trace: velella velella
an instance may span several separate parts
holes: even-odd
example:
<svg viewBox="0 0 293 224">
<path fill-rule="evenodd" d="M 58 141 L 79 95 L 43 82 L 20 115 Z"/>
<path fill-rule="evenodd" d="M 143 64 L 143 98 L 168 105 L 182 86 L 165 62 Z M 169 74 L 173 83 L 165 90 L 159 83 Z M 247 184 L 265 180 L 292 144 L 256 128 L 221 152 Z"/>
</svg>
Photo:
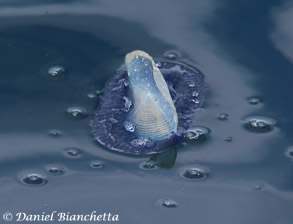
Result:
<svg viewBox="0 0 293 224">
<path fill-rule="evenodd" d="M 125 64 L 118 69 L 116 75 L 106 83 L 100 105 L 97 110 L 91 123 L 92 133 L 95 139 L 102 145 L 111 150 L 136 155 L 144 155 L 160 153 L 166 151 L 172 146 L 181 143 L 184 138 L 184 133 L 189 127 L 196 110 L 202 106 L 204 98 L 205 91 L 203 75 L 197 70 L 179 62 L 159 60 L 155 61 L 145 52 L 137 50 L 126 55 L 125 60 Z"/>
</svg>

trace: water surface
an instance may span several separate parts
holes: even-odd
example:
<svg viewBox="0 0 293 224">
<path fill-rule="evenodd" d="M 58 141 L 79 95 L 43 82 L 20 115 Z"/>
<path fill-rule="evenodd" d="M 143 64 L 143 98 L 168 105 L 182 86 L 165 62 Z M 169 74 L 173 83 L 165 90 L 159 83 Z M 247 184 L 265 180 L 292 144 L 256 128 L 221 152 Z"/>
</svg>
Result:
<svg viewBox="0 0 293 224">
<path fill-rule="evenodd" d="M 186 0 L 180 1 L 114 1 L 110 0 L 92 1 L 35 1 L 5 0 L 0 2 L 0 98 L 1 102 L 0 119 L 0 183 L 1 199 L 0 214 L 23 212 L 33 214 L 50 213 L 55 210 L 75 214 L 87 214 L 93 211 L 119 214 L 120 223 L 148 223 L 255 224 L 290 224 L 293 220 L 292 146 L 293 123 L 291 91 L 293 79 L 292 9 L 293 1 L 211 1 Z M 155 58 L 165 58 L 171 52 L 178 56 L 170 59 L 196 67 L 204 74 L 207 87 L 207 94 L 204 106 L 197 114 L 193 125 L 206 127 L 211 131 L 206 139 L 199 143 L 192 141 L 177 149 L 176 163 L 172 163 L 176 154 L 167 155 L 169 163 L 156 168 L 142 166 L 149 157 L 132 157 L 108 151 L 93 141 L 89 123 L 99 102 L 96 92 L 101 90 L 106 82 L 123 62 L 124 54 L 136 49 L 144 50 Z M 277 123 L 266 131 L 257 123 L 251 127 L 244 125 L 248 118 L 273 118 Z M 34 177 L 24 181 L 30 174 L 43 178 L 44 182 Z"/>
</svg>

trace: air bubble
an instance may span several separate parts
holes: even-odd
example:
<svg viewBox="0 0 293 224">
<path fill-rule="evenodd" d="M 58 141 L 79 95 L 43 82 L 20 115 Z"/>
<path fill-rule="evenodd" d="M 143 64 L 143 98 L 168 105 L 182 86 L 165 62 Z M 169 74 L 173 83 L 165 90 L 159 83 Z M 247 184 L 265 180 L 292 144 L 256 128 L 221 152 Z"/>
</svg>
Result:
<svg viewBox="0 0 293 224">
<path fill-rule="evenodd" d="M 123 125 L 125 130 L 132 133 L 135 131 L 135 125 L 133 123 L 129 122 L 124 122 L 124 124 Z"/>
<path fill-rule="evenodd" d="M 154 170 L 158 169 L 158 166 L 156 166 L 155 161 L 148 160 L 150 161 L 145 161 L 140 164 L 139 167 L 144 170 Z"/>
<path fill-rule="evenodd" d="M 104 90 L 96 90 L 96 95 L 98 96 L 102 95 L 103 91 Z"/>
<path fill-rule="evenodd" d="M 104 166 L 103 163 L 102 163 L 98 161 L 95 161 L 91 162 L 90 166 L 93 168 L 98 169 L 102 168 Z"/>
<path fill-rule="evenodd" d="M 271 131 L 276 123 L 276 122 L 274 119 L 262 116 L 253 116 L 245 118 L 245 125 L 244 125 L 247 130 L 255 132 L 260 132 L 258 133 L 264 132 L 262 133 Z"/>
<path fill-rule="evenodd" d="M 193 127 L 184 132 L 183 136 L 184 136 L 185 139 L 194 141 L 195 142 L 201 142 L 205 140 L 208 136 L 210 132 L 211 131 L 207 128 L 202 126 L 196 126 L 194 127 Z"/>
<path fill-rule="evenodd" d="M 64 77 L 65 72 L 65 68 L 61 66 L 54 66 L 50 68 L 49 67 L 48 74 L 49 76 L 53 78 L 60 79 L 63 75 Z"/>
<path fill-rule="evenodd" d="M 264 187 L 265 186 L 261 183 L 259 183 L 255 185 L 254 188 L 254 189 L 259 191 L 263 189 Z"/>
<path fill-rule="evenodd" d="M 231 136 L 227 136 L 229 137 L 226 137 L 225 141 L 227 142 L 231 142 L 233 138 Z"/>
<path fill-rule="evenodd" d="M 192 92 L 192 96 L 194 97 L 198 97 L 199 95 L 199 93 L 197 92 Z"/>
<path fill-rule="evenodd" d="M 64 173 L 62 169 L 57 167 L 51 167 L 47 169 L 47 172 L 53 175 L 62 175 Z"/>
<path fill-rule="evenodd" d="M 22 179 L 22 183 L 23 183 L 27 185 L 35 186 L 39 186 L 47 184 L 48 181 L 43 177 L 37 174 L 29 174 Z"/>
<path fill-rule="evenodd" d="M 52 130 L 49 132 L 50 136 L 57 137 L 61 136 L 62 132 L 59 130 L 56 129 Z"/>
<path fill-rule="evenodd" d="M 160 199 L 158 203 L 162 206 L 168 208 L 176 208 L 178 206 L 177 202 L 171 199 Z"/>
<path fill-rule="evenodd" d="M 135 139 L 131 141 L 130 144 L 135 147 L 138 148 L 149 149 L 155 147 L 156 144 L 152 141 L 148 139 Z"/>
<path fill-rule="evenodd" d="M 46 66 L 41 70 L 41 74 L 47 81 L 58 82 L 62 81 L 65 77 L 66 71 L 65 73 L 65 68 L 61 66 L 57 65 L 56 66 L 52 66 L 50 67 Z"/>
<path fill-rule="evenodd" d="M 254 105 L 256 105 L 260 103 L 261 102 L 259 98 L 257 97 L 252 97 L 248 98 L 248 100 L 249 104 Z"/>
<path fill-rule="evenodd" d="M 85 117 L 86 117 L 86 111 L 83 107 L 79 107 L 77 106 L 75 107 L 69 107 L 67 110 L 68 116 L 69 114 L 72 118 L 77 119 L 81 119 Z"/>
<path fill-rule="evenodd" d="M 218 115 L 218 119 L 221 120 L 227 120 L 229 116 L 229 115 L 225 113 L 221 113 Z"/>
<path fill-rule="evenodd" d="M 285 154 L 289 159 L 293 159 L 293 146 L 290 146 L 286 152 Z"/>
<path fill-rule="evenodd" d="M 192 102 L 196 104 L 199 104 L 201 102 L 197 99 L 192 99 Z"/>
<path fill-rule="evenodd" d="M 86 96 L 90 99 L 94 99 L 98 96 L 94 93 L 90 93 Z"/>
<path fill-rule="evenodd" d="M 72 158 L 73 157 L 79 157 L 81 153 L 81 151 L 79 149 L 75 148 L 67 148 L 65 151 L 66 155 L 67 155 Z"/>
<path fill-rule="evenodd" d="M 209 173 L 209 169 L 205 167 L 199 166 L 195 166 L 193 167 L 187 167 L 181 170 L 182 171 L 178 174 L 184 179 L 189 180 L 204 180 L 207 176 Z"/>
<path fill-rule="evenodd" d="M 174 52 L 170 51 L 168 51 L 164 54 L 165 58 L 172 60 L 176 59 L 178 56 L 178 54 Z"/>
</svg>

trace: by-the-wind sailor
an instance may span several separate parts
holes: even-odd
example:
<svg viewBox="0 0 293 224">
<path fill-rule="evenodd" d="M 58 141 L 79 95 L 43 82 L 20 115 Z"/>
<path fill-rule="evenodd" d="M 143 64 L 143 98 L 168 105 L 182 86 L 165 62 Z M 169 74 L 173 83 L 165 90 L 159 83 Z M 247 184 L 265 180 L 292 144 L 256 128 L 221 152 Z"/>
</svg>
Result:
<svg viewBox="0 0 293 224">
<path fill-rule="evenodd" d="M 198 71 L 180 63 L 165 61 L 155 61 L 160 63 L 160 70 L 157 66 L 153 59 L 147 53 L 137 50 L 126 55 L 125 60 L 125 65 L 120 68 L 117 73 L 106 85 L 100 105 L 91 124 L 93 136 L 99 143 L 112 150 L 131 154 L 142 155 L 160 153 L 167 150 L 170 146 L 180 143 L 183 139 L 183 134 L 188 128 L 196 109 L 202 106 L 205 90 L 203 81 L 203 77 Z M 126 81 L 127 85 L 123 85 Z M 113 123 L 113 119 L 117 121 Z"/>
</svg>

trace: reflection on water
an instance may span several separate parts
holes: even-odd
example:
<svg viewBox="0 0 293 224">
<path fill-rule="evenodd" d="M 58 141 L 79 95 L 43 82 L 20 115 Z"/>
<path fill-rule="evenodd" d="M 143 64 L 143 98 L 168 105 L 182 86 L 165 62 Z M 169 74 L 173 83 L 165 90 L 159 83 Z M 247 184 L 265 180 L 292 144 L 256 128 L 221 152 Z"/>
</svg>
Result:
<svg viewBox="0 0 293 224">
<path fill-rule="evenodd" d="M 0 77 L 0 98 L 1 102 L 0 119 L 0 164 L 1 200 L 0 213 L 19 211 L 37 214 L 54 210 L 75 213 L 88 213 L 94 210 L 119 214 L 121 223 L 150 223 L 151 216 L 153 223 L 290 223 L 293 219 L 292 143 L 291 138 L 293 131 L 291 93 L 293 77 L 292 54 L 292 1 L 207 1 L 187 0 L 172 2 L 163 0 L 137 1 L 124 0 L 78 1 L 11 1 L 0 2 Z M 156 58 L 167 58 L 196 67 L 204 74 L 207 85 L 207 96 L 204 107 L 198 111 L 193 124 L 194 129 L 185 145 L 161 154 L 150 157 L 134 157 L 110 152 L 94 142 L 90 132 L 89 123 L 98 104 L 105 83 L 121 64 L 126 53 L 136 49 L 145 50 Z M 198 143 L 200 134 L 198 127 L 207 128 L 209 134 Z"/>
</svg>

